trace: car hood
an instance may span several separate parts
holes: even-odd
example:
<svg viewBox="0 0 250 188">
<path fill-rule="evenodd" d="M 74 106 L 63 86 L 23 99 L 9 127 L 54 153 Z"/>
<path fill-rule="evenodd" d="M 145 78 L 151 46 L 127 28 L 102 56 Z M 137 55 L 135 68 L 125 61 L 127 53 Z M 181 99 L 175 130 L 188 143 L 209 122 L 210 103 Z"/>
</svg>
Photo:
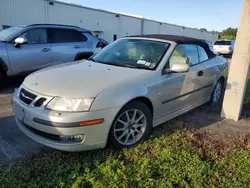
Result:
<svg viewBox="0 0 250 188">
<path fill-rule="evenodd" d="M 41 70 L 30 75 L 24 80 L 23 85 L 30 90 L 43 95 L 52 96 L 57 96 L 73 98 L 95 97 L 101 92 L 109 87 L 122 82 L 129 79 L 137 80 L 135 78 L 152 71 L 148 70 L 136 69 L 120 67 L 109 65 L 83 60 L 84 61 L 70 63 Z"/>
</svg>

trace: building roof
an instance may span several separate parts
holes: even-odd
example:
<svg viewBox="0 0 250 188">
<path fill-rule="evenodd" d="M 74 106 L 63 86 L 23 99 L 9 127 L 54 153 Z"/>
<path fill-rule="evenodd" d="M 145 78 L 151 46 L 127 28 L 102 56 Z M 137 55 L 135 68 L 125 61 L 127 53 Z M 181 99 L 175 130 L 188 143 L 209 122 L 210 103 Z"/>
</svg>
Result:
<svg viewBox="0 0 250 188">
<path fill-rule="evenodd" d="M 137 35 L 129 36 L 129 37 L 146 38 L 155 39 L 159 39 L 171 41 L 176 42 L 178 44 L 191 44 L 198 45 L 204 48 L 210 58 L 214 57 L 215 55 L 210 49 L 210 48 L 207 42 L 201 39 L 199 39 L 188 37 L 175 35 L 171 35 L 155 34 L 151 34 L 149 35 Z"/>
</svg>

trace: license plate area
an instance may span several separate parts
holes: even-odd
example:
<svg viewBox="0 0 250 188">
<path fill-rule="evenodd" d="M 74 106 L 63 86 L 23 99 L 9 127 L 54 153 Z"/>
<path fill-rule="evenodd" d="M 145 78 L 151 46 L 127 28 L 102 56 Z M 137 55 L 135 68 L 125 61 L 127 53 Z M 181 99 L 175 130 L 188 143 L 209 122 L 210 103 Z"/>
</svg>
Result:
<svg viewBox="0 0 250 188">
<path fill-rule="evenodd" d="M 16 105 L 15 106 L 15 112 L 16 116 L 19 121 L 23 122 L 25 115 L 24 109 Z"/>
</svg>

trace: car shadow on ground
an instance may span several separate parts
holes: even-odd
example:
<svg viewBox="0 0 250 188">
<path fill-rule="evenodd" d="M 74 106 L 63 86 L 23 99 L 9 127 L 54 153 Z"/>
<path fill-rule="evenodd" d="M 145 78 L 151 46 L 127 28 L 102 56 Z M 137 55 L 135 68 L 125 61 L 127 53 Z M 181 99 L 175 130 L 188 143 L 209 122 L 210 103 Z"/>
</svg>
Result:
<svg viewBox="0 0 250 188">
<path fill-rule="evenodd" d="M 14 92 L 14 89 L 19 87 L 22 83 L 25 78 L 26 77 L 20 76 L 19 77 L 15 77 L 9 78 L 6 80 L 5 79 L 4 85 L 2 89 L 0 89 L 0 95 L 5 94 L 10 94 Z"/>
<path fill-rule="evenodd" d="M 238 137 L 250 135 L 250 106 L 244 106 L 242 112 L 241 118 L 238 122 L 228 119 L 221 117 L 222 103 L 216 106 L 212 106 L 209 104 L 205 104 L 190 111 L 171 120 L 160 125 L 154 129 L 155 136 L 158 137 L 162 135 L 166 135 L 171 134 L 176 131 L 186 130 L 190 130 L 195 134 L 209 134 L 213 138 L 218 139 L 222 141 L 229 135 L 236 138 Z"/>
<path fill-rule="evenodd" d="M 21 132 L 16 124 L 14 116 L 9 116 L 7 117 L 0 117 L 0 164 L 1 164 L 20 158 L 34 155 L 45 151 L 49 151 L 51 149 L 33 141 L 29 138 L 23 133 Z"/>
<path fill-rule="evenodd" d="M 217 107 L 210 106 L 209 104 L 205 104 L 177 117 L 171 120 L 160 125 L 159 126 L 160 130 L 163 126 L 166 131 L 168 131 L 169 129 L 173 130 L 180 129 L 201 129 L 206 127 L 212 124 L 214 124 L 218 122 L 223 121 L 223 119 L 220 115 L 221 109 L 221 105 L 215 106 Z"/>
</svg>

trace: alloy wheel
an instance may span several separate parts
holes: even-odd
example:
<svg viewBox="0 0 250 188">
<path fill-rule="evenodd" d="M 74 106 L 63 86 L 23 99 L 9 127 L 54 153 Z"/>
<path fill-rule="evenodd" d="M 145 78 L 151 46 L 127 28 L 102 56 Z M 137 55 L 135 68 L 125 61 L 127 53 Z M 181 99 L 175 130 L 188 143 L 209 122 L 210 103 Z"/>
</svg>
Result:
<svg viewBox="0 0 250 188">
<path fill-rule="evenodd" d="M 124 111 L 117 119 L 114 125 L 114 131 L 113 131 L 115 139 L 121 144 L 127 146 L 135 144 L 137 141 L 141 139 L 146 129 L 147 125 L 147 120 L 145 114 L 141 111 L 137 109 L 131 109 Z"/>
<path fill-rule="evenodd" d="M 214 103 L 217 103 L 219 100 L 221 96 L 222 90 L 222 86 L 221 82 L 218 82 L 215 87 L 214 91 L 213 92 L 212 99 Z"/>
</svg>

